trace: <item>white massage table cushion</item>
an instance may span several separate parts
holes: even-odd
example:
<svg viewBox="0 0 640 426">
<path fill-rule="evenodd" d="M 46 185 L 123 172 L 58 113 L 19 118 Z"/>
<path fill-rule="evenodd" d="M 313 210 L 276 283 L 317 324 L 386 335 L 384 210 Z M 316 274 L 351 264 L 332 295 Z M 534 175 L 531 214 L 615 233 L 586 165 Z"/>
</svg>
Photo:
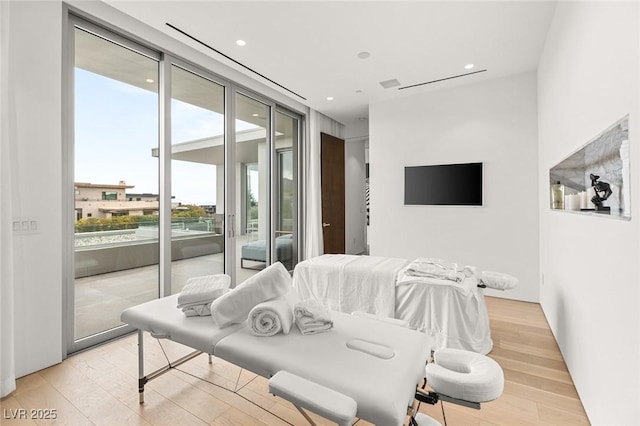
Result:
<svg viewBox="0 0 640 426">
<path fill-rule="evenodd" d="M 360 316 L 369 318 L 399 326 L 406 328 L 410 328 L 409 322 L 406 320 L 394 318 L 387 317 L 380 315 L 365 312 L 361 311 L 353 311 L 352 315 Z"/>
<path fill-rule="evenodd" d="M 379 425 L 402 425 L 409 406 L 413 403 L 416 385 L 424 378 L 424 370 L 431 346 L 431 338 L 426 334 L 369 318 L 331 311 L 334 326 L 330 331 L 304 336 L 294 327 L 288 335 L 279 334 L 268 338 L 262 338 L 251 335 L 247 328 L 223 338 L 216 346 L 216 356 L 263 376 L 270 377 L 281 371 L 285 371 L 352 398 L 357 404 L 357 417 Z"/>
<path fill-rule="evenodd" d="M 214 354 L 214 349 L 219 340 L 246 326 L 246 323 L 239 324 L 221 329 L 214 324 L 210 316 L 198 316 L 188 317 L 177 306 L 178 294 L 150 301 L 124 310 L 121 316 L 121 321 L 138 329 L 150 332 L 154 337 L 166 338 L 207 353 Z"/>
<path fill-rule="evenodd" d="M 441 423 L 429 416 L 423 413 L 419 413 L 415 415 L 415 419 L 418 426 L 442 426 Z"/>
<path fill-rule="evenodd" d="M 504 385 L 504 377 L 502 369 L 496 361 L 482 354 L 464 350 L 448 348 L 443 348 L 434 352 L 434 362 L 427 364 L 426 369 L 427 383 L 437 392 L 453 398 L 479 403 L 494 400 L 502 394 Z"/>
<path fill-rule="evenodd" d="M 357 404 L 352 398 L 321 385 L 285 371 L 278 371 L 269 381 L 269 392 L 277 396 L 284 398 L 298 407 L 307 409 L 327 419 L 342 425 L 351 425 L 356 414 L 357 408 Z"/>
</svg>

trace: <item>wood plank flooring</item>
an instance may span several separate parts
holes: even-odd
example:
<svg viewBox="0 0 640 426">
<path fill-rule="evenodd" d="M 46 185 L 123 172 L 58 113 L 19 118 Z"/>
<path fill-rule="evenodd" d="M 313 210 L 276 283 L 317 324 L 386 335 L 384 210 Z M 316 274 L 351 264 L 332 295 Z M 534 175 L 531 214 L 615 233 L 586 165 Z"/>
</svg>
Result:
<svg viewBox="0 0 640 426">
<path fill-rule="evenodd" d="M 0 420 L 1 425 L 46 424 L 91 425 L 213 425 L 222 426 L 308 424 L 291 404 L 268 393 L 266 380 L 222 360 L 214 359 L 213 365 L 208 364 L 205 354 L 146 384 L 146 404 L 138 404 L 137 379 L 137 336 L 131 335 L 74 356 L 57 365 L 19 379 L 16 391 L 1 401 Z M 538 304 L 487 297 L 494 348 L 490 355 L 503 367 L 505 378 L 505 391 L 498 400 L 483 404 L 480 411 L 445 403 L 434 406 L 422 404 L 420 410 L 444 424 L 442 409 L 450 426 L 527 425 L 589 425 L 587 418 L 552 334 Z M 156 340 L 145 336 L 146 372 L 166 364 L 163 349 L 171 360 L 189 353 L 190 349 L 163 340 L 162 349 Z M 56 420 L 30 419 L 31 409 L 56 410 Z M 317 416 L 311 415 L 321 425 L 332 424 Z M 239 390 L 236 395 L 218 386 Z M 26 418 L 12 419 L 24 413 Z M 358 425 L 369 425 L 363 421 L 357 421 Z"/>
</svg>

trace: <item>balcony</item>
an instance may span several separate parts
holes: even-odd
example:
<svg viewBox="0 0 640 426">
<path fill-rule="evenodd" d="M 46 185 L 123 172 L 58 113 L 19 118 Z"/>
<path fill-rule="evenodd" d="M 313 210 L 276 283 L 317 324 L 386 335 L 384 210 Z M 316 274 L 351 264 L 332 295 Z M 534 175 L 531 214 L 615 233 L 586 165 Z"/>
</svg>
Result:
<svg viewBox="0 0 640 426">
<path fill-rule="evenodd" d="M 159 257 L 157 229 L 149 226 L 141 229 L 76 233 L 75 270 L 75 338 L 80 339 L 120 326 L 120 313 L 126 308 L 159 297 Z M 190 277 L 224 272 L 224 235 L 211 231 L 194 229 L 193 224 L 189 226 L 173 223 L 171 251 L 172 255 L 171 271 L 172 293 L 179 292 Z M 238 267 L 236 272 L 237 282 L 242 282 L 258 271 L 250 269 L 241 269 L 238 261 Z M 240 235 L 237 239 L 237 259 L 239 259 L 241 247 L 250 237 Z"/>
</svg>

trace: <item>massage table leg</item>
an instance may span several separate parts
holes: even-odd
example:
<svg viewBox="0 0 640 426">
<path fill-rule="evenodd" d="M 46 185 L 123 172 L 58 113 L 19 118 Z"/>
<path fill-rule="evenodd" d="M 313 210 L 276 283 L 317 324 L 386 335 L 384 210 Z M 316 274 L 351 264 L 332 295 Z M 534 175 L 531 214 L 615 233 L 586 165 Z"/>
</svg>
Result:
<svg viewBox="0 0 640 426">
<path fill-rule="evenodd" d="M 138 361 L 139 377 L 138 381 L 139 401 L 140 404 L 144 403 L 144 384 L 146 383 L 144 373 L 144 360 L 143 337 L 143 331 L 138 329 Z"/>
<path fill-rule="evenodd" d="M 139 377 L 138 381 L 139 401 L 140 404 L 144 403 L 144 388 L 145 384 L 172 369 L 198 356 L 203 352 L 197 350 L 173 362 L 169 361 L 167 365 L 158 369 L 151 373 L 145 375 L 144 368 L 144 331 L 140 329 L 138 331 L 138 361 Z M 155 335 L 151 332 L 151 336 L 157 339 L 168 338 L 166 335 Z M 212 364 L 212 355 L 208 353 L 208 358 L 209 364 Z"/>
</svg>

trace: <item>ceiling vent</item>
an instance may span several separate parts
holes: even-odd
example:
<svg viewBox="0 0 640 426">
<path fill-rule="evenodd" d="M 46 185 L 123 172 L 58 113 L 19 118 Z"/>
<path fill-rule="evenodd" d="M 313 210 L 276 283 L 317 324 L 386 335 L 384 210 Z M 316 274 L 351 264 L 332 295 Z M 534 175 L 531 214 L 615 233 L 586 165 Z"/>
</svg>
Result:
<svg viewBox="0 0 640 426">
<path fill-rule="evenodd" d="M 400 86 L 400 82 L 396 79 L 390 79 L 392 80 L 383 81 L 379 83 L 382 87 L 386 89 L 394 87 Z"/>
<path fill-rule="evenodd" d="M 402 87 L 399 87 L 398 90 L 401 90 L 431 84 L 444 81 L 462 77 L 469 76 L 475 74 L 476 74 L 488 71 L 485 69 L 473 72 L 457 75 L 452 76 L 435 80 L 425 82 L 416 84 L 414 84 Z"/>
</svg>

